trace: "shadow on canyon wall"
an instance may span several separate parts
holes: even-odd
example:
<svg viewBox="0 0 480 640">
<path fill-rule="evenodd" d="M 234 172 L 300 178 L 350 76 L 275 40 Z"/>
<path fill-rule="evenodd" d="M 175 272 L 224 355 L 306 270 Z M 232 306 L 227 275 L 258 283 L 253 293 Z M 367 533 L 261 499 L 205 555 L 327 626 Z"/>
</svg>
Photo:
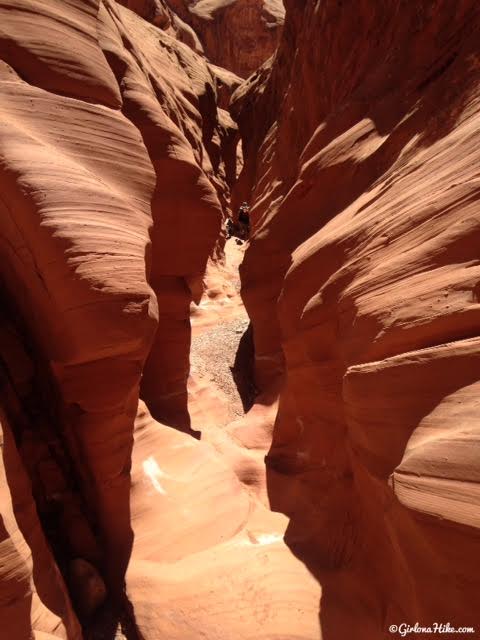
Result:
<svg viewBox="0 0 480 640">
<path fill-rule="evenodd" d="M 292 462 L 281 458 L 276 461 L 274 450 L 267 457 L 267 487 L 272 510 L 284 512 L 290 519 L 284 540 L 292 552 L 305 565 L 322 587 L 322 596 L 319 605 L 319 621 L 324 640 L 351 640 L 353 629 L 358 640 L 379 640 L 389 637 L 388 625 L 402 623 L 432 626 L 435 622 L 448 623 L 457 627 L 472 625 L 477 629 L 480 622 L 474 594 L 480 589 L 479 576 L 473 576 L 467 589 L 464 576 L 471 575 L 471 558 L 476 556 L 480 542 L 480 534 L 477 529 L 410 510 L 401 504 L 386 481 L 402 459 L 408 442 L 417 425 L 434 410 L 441 399 L 476 381 L 479 375 L 472 366 L 464 371 L 463 380 L 443 378 L 441 388 L 430 386 L 427 379 L 422 393 L 423 405 L 410 406 L 409 424 L 405 428 L 400 439 L 395 438 L 395 449 L 387 451 L 389 464 L 385 476 L 378 477 L 352 448 L 347 425 L 345 446 L 351 467 L 337 476 L 335 469 L 299 468 L 292 470 Z M 449 588 L 457 596 L 449 602 L 445 602 L 442 581 L 448 578 Z M 320 418 L 317 425 L 318 439 L 322 439 L 322 423 Z M 310 495 L 310 504 L 306 503 L 304 495 Z"/>
</svg>

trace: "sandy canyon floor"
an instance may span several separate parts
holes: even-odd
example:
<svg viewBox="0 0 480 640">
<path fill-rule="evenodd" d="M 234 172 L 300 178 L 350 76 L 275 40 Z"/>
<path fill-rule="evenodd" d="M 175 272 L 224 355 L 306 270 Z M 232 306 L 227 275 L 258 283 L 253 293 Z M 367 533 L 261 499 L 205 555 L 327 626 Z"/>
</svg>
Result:
<svg viewBox="0 0 480 640">
<path fill-rule="evenodd" d="M 295 558 L 283 539 L 288 520 L 283 514 L 270 512 L 264 460 L 271 437 L 266 431 L 276 404 L 254 404 L 246 414 L 234 375 L 244 384 L 249 374 L 241 367 L 248 367 L 248 348 L 244 363 L 235 365 L 240 344 L 248 333 L 248 318 L 239 297 L 238 265 L 242 258 L 244 247 L 233 240 L 227 241 L 224 266 L 207 269 L 207 291 L 204 299 L 193 312 L 193 325 L 189 406 L 193 429 L 199 432 L 200 440 L 154 422 L 143 404 L 137 416 L 133 457 L 131 507 L 133 528 L 135 534 L 132 557 L 127 575 L 127 591 L 130 601 L 135 603 L 135 616 L 139 631 L 148 630 L 148 637 L 182 640 L 199 636 L 224 640 L 255 638 L 315 638 L 319 636 L 319 614 L 320 586 L 302 563 Z"/>
</svg>

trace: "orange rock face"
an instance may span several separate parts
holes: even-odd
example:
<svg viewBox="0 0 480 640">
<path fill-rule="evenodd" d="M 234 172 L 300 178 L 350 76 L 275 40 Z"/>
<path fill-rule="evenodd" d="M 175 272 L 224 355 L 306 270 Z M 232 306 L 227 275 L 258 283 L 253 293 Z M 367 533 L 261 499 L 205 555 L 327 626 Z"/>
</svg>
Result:
<svg viewBox="0 0 480 640">
<path fill-rule="evenodd" d="M 120 4 L 127 7 L 142 17 L 189 46 L 198 53 L 204 54 L 209 61 L 242 77 L 247 77 L 269 58 L 277 48 L 283 25 L 285 11 L 282 0 L 115 0 Z"/>
<path fill-rule="evenodd" d="M 162 0 L 117 0 L 118 3 L 129 8 L 146 20 L 161 28 L 170 27 L 172 22 L 172 16 Z"/>
<path fill-rule="evenodd" d="M 164 0 L 183 21 L 191 26 L 202 42 L 206 56 L 213 63 L 234 72 L 242 77 L 247 77 L 273 54 L 277 46 L 282 29 L 284 17 L 284 8 L 282 0 Z"/>
<path fill-rule="evenodd" d="M 206 640 L 384 640 L 390 625 L 448 623 L 478 629 L 479 471 L 478 409 L 480 341 L 478 166 L 480 158 L 480 11 L 475 0 L 359 3 L 290 0 L 278 55 L 270 62 L 283 22 L 281 3 L 274 0 L 0 0 L 0 423 L 3 443 L 0 470 L 0 637 L 10 640 L 103 638 Z M 252 236 L 246 244 L 224 239 L 223 220 L 243 199 L 251 202 Z M 239 132 L 231 116 L 238 121 L 246 161 L 240 178 Z M 245 84 L 237 77 L 261 65 Z M 230 380 L 242 368 L 244 388 Z"/>
<path fill-rule="evenodd" d="M 1 436 L 2 458 L 0 462 L 0 610 L 2 625 L 1 633 L 4 638 L 30 639 L 34 631 L 43 639 L 66 638 L 81 639 L 81 631 L 71 606 L 64 583 L 56 566 L 41 528 L 31 491 L 29 479 L 20 459 L 10 427 L 4 415 L 1 416 Z"/>
<path fill-rule="evenodd" d="M 197 35 L 190 25 L 184 22 L 175 12 L 171 10 L 166 0 L 115 0 L 120 4 L 126 7 L 165 32 L 187 45 L 199 54 L 203 54 L 203 47 Z"/>
<path fill-rule="evenodd" d="M 236 198 L 252 201 L 253 236 L 242 267 L 243 295 L 254 329 L 258 384 L 265 387 L 284 375 L 272 446 L 268 456 L 268 488 L 272 507 L 290 515 L 286 541 L 322 583 L 321 625 L 325 638 L 384 638 L 390 624 L 443 622 L 480 627 L 476 598 L 480 585 L 470 560 L 478 553 L 478 400 L 480 369 L 479 231 L 477 170 L 480 159 L 480 16 L 477 2 L 361 3 L 357 12 L 343 2 L 288 2 L 284 36 L 275 62 L 236 92 L 234 109 L 242 131 L 246 164 Z"/>
<path fill-rule="evenodd" d="M 132 436 L 142 372 L 143 396 L 157 416 L 181 420 L 188 369 L 190 283 L 201 277 L 217 239 L 228 192 L 223 150 L 234 124 L 217 112 L 215 81 L 206 63 L 189 48 L 111 0 L 1 1 L 0 6 L 0 136 L 1 232 L 2 363 L 8 383 L 2 396 L 17 448 L 34 484 L 40 517 L 58 543 L 51 542 L 64 575 L 73 567 L 72 579 L 88 610 L 102 599 L 102 586 L 94 571 L 100 571 L 111 595 L 121 592 L 132 543 L 129 501 Z M 31 629 L 74 638 L 76 626 L 58 612 L 67 605 L 38 587 Z M 21 565 L 26 587 L 43 568 L 27 560 Z M 56 612 L 56 621 L 42 623 L 35 612 L 49 609 Z M 7 550 L 6 576 L 19 562 Z M 18 521 L 17 502 L 5 500 L 8 519 L 12 508 Z M 57 571 L 47 554 L 42 559 L 50 573 Z M 87 581 L 95 582 L 95 593 L 82 591 Z M 17 535 L 8 521 L 9 537 Z M 19 499 L 32 502 L 27 493 Z M 10 606 L 8 596 L 1 605 Z"/>
</svg>

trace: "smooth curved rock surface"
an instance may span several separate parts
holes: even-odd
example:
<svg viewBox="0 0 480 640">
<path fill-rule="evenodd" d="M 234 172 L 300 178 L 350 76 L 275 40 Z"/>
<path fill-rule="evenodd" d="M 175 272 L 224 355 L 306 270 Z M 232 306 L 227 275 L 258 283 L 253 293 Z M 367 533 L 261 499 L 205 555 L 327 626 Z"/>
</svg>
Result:
<svg viewBox="0 0 480 640">
<path fill-rule="evenodd" d="M 8 422 L 2 413 L 1 418 L 1 438 L 2 458 L 0 462 L 0 531 L 0 615 L 2 623 L 2 637 L 23 640 L 34 636 L 50 640 L 60 638 L 78 640 L 82 637 L 80 627 L 71 606 L 67 590 L 53 559 L 40 525 L 30 487 L 29 479 L 20 459 Z"/>
<path fill-rule="evenodd" d="M 282 30 L 285 12 L 282 0 L 115 0 L 120 4 L 127 7 L 143 18 L 190 47 L 196 52 L 205 56 L 208 61 L 223 70 L 222 75 L 233 73 L 243 78 L 248 76 L 255 71 L 275 52 Z"/>
<path fill-rule="evenodd" d="M 66 1 L 4 0 L 0 2 L 0 72 L 1 296 L 6 305 L 6 322 L 14 327 L 35 368 L 40 366 L 41 374 L 16 375 L 16 357 L 10 358 L 8 339 L 2 343 L 2 363 L 23 406 L 13 426 L 26 462 L 38 457 L 41 463 L 39 496 L 47 496 L 46 510 L 59 505 L 73 514 L 57 522 L 51 535 L 67 536 L 65 543 L 57 543 L 57 553 L 83 558 L 102 573 L 110 594 L 120 594 L 133 540 L 129 507 L 132 436 L 141 376 L 144 396 L 158 415 L 181 423 L 184 408 L 178 397 L 185 393 L 188 374 L 189 305 L 193 295 L 188 283 L 201 278 L 218 237 L 221 221 L 227 206 L 228 186 L 223 154 L 235 126 L 217 112 L 215 81 L 206 62 L 188 47 L 111 0 Z M 51 409 L 57 449 L 73 475 L 68 479 L 79 489 L 83 504 L 73 503 L 51 452 L 51 429 L 39 425 L 43 410 Z M 31 571 L 57 571 L 47 554 Z M 167 358 L 158 357 L 167 332 L 172 349 Z M 92 523 L 97 541 L 89 539 L 88 522 Z M 176 312 L 183 304 L 188 311 L 185 317 Z M 33 483 L 38 468 L 28 469 Z"/>
<path fill-rule="evenodd" d="M 479 149 L 480 16 L 476 1 L 357 3 L 288 0 L 286 25 L 275 60 L 264 62 L 276 46 L 281 18 L 253 57 L 241 38 L 256 36 L 264 7 L 276 14 L 275 2 L 165 2 L 161 0 L 0 0 L 0 395 L 3 449 L 0 483 L 3 529 L 0 551 L 0 631 L 17 640 L 118 636 L 173 639 L 384 640 L 389 624 L 442 621 L 479 628 L 478 605 L 479 580 L 474 565 L 480 543 L 478 515 L 479 259 L 478 175 Z M 241 266 L 243 295 L 254 329 L 257 398 L 248 414 L 232 417 L 227 395 L 191 371 L 192 323 L 195 349 L 207 357 L 195 341 L 220 321 L 248 326 L 232 277 L 244 247 L 224 262 L 224 221 L 239 167 L 237 128 L 225 109 L 232 91 L 246 162 L 232 201 L 250 200 L 253 232 Z M 230 70 L 238 63 L 242 75 L 249 65 L 264 63 L 243 85 Z M 196 15 L 208 60 L 192 30 L 178 22 Z"/>
<path fill-rule="evenodd" d="M 207 58 L 213 63 L 245 78 L 255 71 L 275 52 L 282 29 L 285 11 L 282 0 L 164 0 L 173 11 L 186 23 L 190 25 L 201 40 Z"/>
<path fill-rule="evenodd" d="M 203 47 L 197 35 L 190 25 L 183 21 L 169 6 L 166 0 L 115 0 L 120 4 L 126 7 L 144 19 L 191 48 L 197 53 L 202 54 L 204 53 Z"/>
<path fill-rule="evenodd" d="M 418 620 L 426 625 L 443 618 L 457 626 L 480 625 L 474 595 L 480 587 L 470 561 L 478 551 L 478 459 L 479 319 L 479 249 L 478 184 L 480 101 L 480 15 L 477 3 L 360 3 L 354 12 L 344 3 L 310 1 L 302 4 L 288 2 L 284 33 L 276 59 L 236 91 L 232 109 L 242 132 L 245 166 L 234 196 L 252 201 L 253 236 L 242 266 L 242 294 L 253 322 L 259 387 L 282 384 L 271 450 L 267 458 L 268 488 L 272 506 L 291 516 L 286 539 L 292 550 L 307 564 L 322 584 L 321 626 L 325 638 L 383 638 L 389 624 Z"/>
<path fill-rule="evenodd" d="M 303 564 L 292 555 L 282 539 L 288 519 L 265 508 L 231 468 L 228 460 L 209 443 L 196 441 L 189 436 L 154 422 L 141 404 L 136 422 L 132 466 L 132 525 L 135 535 L 132 558 L 127 575 L 127 592 L 134 605 L 138 629 L 146 638 L 167 637 L 172 640 L 194 640 L 205 636 L 216 640 L 260 637 L 268 639 L 293 638 L 308 640 L 319 636 L 318 605 L 320 587 Z"/>
</svg>

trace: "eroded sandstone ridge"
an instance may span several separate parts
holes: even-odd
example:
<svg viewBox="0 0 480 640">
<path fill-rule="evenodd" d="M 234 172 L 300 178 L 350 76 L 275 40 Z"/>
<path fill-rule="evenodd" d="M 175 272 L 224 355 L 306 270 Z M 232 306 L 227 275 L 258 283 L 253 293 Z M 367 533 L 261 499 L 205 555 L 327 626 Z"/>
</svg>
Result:
<svg viewBox="0 0 480 640">
<path fill-rule="evenodd" d="M 206 55 L 211 62 L 235 73 L 242 77 L 247 77 L 275 52 L 281 33 L 285 12 L 282 0 L 163 0 L 187 24 L 191 26 L 200 39 Z"/>
<path fill-rule="evenodd" d="M 0 179 L 2 395 L 5 469 L 11 500 L 1 504 L 6 507 L 0 572 L 2 581 L 2 618 L 8 617 L 19 638 L 30 637 L 29 630 L 69 638 L 79 637 L 64 588 L 40 532 L 39 519 L 79 609 L 89 613 L 103 600 L 105 582 L 110 594 L 120 595 L 132 544 L 129 498 L 133 426 L 142 376 L 142 394 L 156 417 L 186 421 L 185 385 L 188 374 L 189 303 L 219 234 L 231 171 L 222 152 L 236 129 L 226 113 L 217 110 L 215 81 L 205 61 L 189 48 L 111 0 L 0 1 Z M 23 471 L 12 471 L 20 457 L 32 483 L 30 490 Z M 30 622 L 26 597 L 33 599 Z M 15 578 L 15 592 L 8 587 Z"/>
<path fill-rule="evenodd" d="M 121 4 L 129 8 L 145 19 L 187 44 L 198 53 L 204 54 L 211 63 L 224 69 L 246 78 L 275 53 L 282 30 L 285 12 L 283 0 L 116 0 Z"/>
<path fill-rule="evenodd" d="M 480 282 L 478 193 L 480 74 L 480 10 L 474 0 L 359 2 L 288 0 L 285 27 L 276 57 L 268 62 L 265 47 L 242 47 L 242 36 L 253 37 L 266 11 L 279 18 L 267 47 L 273 52 L 282 19 L 279 2 L 157 0 L 0 0 L 0 416 L 2 452 L 0 468 L 0 636 L 10 639 L 166 640 L 384 640 L 390 624 L 447 622 L 479 629 L 478 428 Z M 221 221 L 244 199 L 252 203 L 252 235 L 248 244 L 226 243 Z M 240 130 L 246 162 L 239 180 L 238 128 L 225 108 L 242 75 L 262 63 L 258 71 L 236 90 L 231 110 Z M 228 372 L 250 374 L 253 335 L 255 379 L 237 394 Z M 238 266 L 241 261 L 242 293 L 249 319 L 239 297 Z"/>
<path fill-rule="evenodd" d="M 237 289 L 227 282 L 234 267 L 222 258 L 221 219 L 228 211 L 229 190 L 237 174 L 236 128 L 227 112 L 216 106 L 225 103 L 229 93 L 217 81 L 230 73 L 211 65 L 178 39 L 178 32 L 160 29 L 112 0 L 0 1 L 1 303 L 2 542 L 0 549 L 0 608 L 3 632 L 16 640 L 56 638 L 164 638 L 186 640 L 204 637 L 238 640 L 262 629 L 265 638 L 318 636 L 319 585 L 283 542 L 287 518 L 268 509 L 263 459 L 269 438 L 246 449 L 225 426 L 230 414 L 226 401 L 205 377 L 189 376 L 190 303 L 200 303 L 204 276 L 208 294 L 194 317 L 200 332 L 220 318 L 245 324 Z M 269 411 L 257 405 L 249 420 L 263 423 Z"/>
<path fill-rule="evenodd" d="M 480 628 L 477 601 L 480 583 L 470 561 L 479 553 L 479 481 L 480 269 L 479 168 L 480 158 L 480 11 L 477 1 L 369 2 L 351 3 L 290 0 L 281 47 L 275 61 L 238 90 L 233 108 L 242 131 L 246 164 L 236 198 L 252 200 L 253 235 L 241 269 L 244 301 L 253 323 L 258 386 L 282 385 L 271 450 L 268 456 L 268 489 L 272 506 L 291 517 L 285 540 L 322 583 L 321 622 L 324 638 L 383 638 L 390 624 L 443 621 Z"/>
</svg>

